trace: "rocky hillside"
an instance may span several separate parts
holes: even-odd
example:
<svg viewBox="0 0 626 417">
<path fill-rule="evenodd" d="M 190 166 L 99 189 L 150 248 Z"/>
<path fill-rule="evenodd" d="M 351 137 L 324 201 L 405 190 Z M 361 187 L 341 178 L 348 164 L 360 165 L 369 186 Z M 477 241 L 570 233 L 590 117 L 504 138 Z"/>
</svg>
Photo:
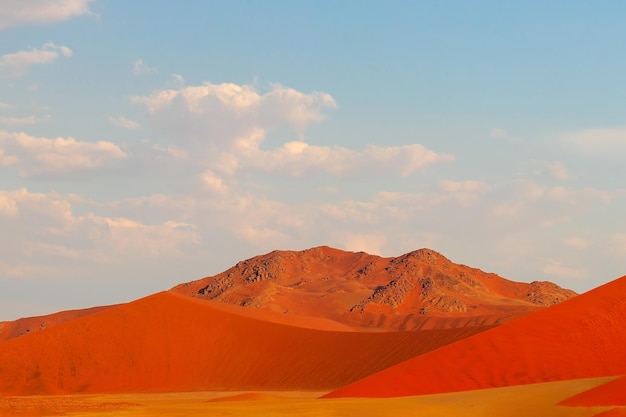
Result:
<svg viewBox="0 0 626 417">
<path fill-rule="evenodd" d="M 550 282 L 515 282 L 478 269 L 453 263 L 442 255 L 430 249 L 422 249 L 394 258 L 384 258 L 360 252 L 356 253 L 325 247 L 319 247 L 301 251 L 276 251 L 246 260 L 219 274 L 176 286 L 171 291 L 194 297 L 291 315 L 321 317 L 339 322 L 361 330 L 409 330 L 498 324 L 575 296 L 573 291 L 564 289 Z"/>
</svg>

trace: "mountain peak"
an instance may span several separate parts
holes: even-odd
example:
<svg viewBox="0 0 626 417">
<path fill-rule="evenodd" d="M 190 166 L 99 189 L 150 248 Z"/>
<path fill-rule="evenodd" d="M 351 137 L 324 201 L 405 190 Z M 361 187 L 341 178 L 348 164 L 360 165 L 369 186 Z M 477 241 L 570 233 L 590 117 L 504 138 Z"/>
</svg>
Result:
<svg viewBox="0 0 626 417">
<path fill-rule="evenodd" d="M 507 280 L 497 275 L 454 263 L 438 252 L 425 247 L 394 258 L 386 258 L 361 252 L 350 252 L 325 246 L 320 246 L 301 251 L 275 251 L 248 259 L 219 274 L 174 287 L 172 291 L 195 297 L 286 314 L 323 317 L 357 328 L 392 330 L 407 330 L 423 328 L 452 327 L 499 323 L 572 297 L 577 294 L 547 282 L 520 283 Z"/>
</svg>

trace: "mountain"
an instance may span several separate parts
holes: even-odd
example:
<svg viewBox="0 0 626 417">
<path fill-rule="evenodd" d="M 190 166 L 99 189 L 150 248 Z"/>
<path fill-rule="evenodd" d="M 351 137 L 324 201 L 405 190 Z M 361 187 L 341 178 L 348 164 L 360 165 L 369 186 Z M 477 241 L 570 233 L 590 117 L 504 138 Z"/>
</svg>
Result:
<svg viewBox="0 0 626 417">
<path fill-rule="evenodd" d="M 327 397 L 386 397 L 409 396 L 479 389 L 583 378 L 626 375 L 626 357 L 624 348 L 626 344 L 626 276 L 574 298 L 425 354 L 384 370 L 333 392 Z"/>
<path fill-rule="evenodd" d="M 433 250 L 422 249 L 394 258 L 385 258 L 360 252 L 356 253 L 325 247 L 318 247 L 302 251 L 276 251 L 240 262 L 233 267 L 219 274 L 176 286 L 171 291 L 189 296 L 289 315 L 326 318 L 361 330 L 410 330 L 499 324 L 573 297 L 577 294 L 549 282 L 524 283 L 511 281 L 492 273 L 486 273 L 478 269 L 456 264 Z"/>
</svg>

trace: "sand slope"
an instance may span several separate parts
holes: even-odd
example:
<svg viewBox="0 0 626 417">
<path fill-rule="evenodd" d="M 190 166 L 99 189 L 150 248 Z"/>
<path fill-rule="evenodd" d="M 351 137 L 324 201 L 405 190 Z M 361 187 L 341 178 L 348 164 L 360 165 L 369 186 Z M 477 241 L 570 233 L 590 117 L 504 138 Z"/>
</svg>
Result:
<svg viewBox="0 0 626 417">
<path fill-rule="evenodd" d="M 18 395 L 72 393 L 123 392 L 151 392 L 210 390 L 329 390 L 346 384 L 414 356 L 484 330 L 479 328 L 414 332 L 365 333 L 315 330 L 254 319 L 212 307 L 213 303 L 167 292 L 163 292 L 64 323 L 37 333 L 0 342 L 0 393 Z M 263 319 L 262 311 L 256 313 Z"/>
<path fill-rule="evenodd" d="M 342 388 L 328 395 L 330 397 L 380 397 L 405 396 L 478 389 L 572 379 L 626 374 L 626 286 L 626 276 L 557 305 L 521 318 L 475 336 L 444 347 L 415 358 Z"/>
<path fill-rule="evenodd" d="M 572 406 L 584 406 L 588 407 L 597 406 L 626 406 L 626 377 L 622 377 L 615 380 L 586 391 L 561 402 L 561 405 Z"/>
<path fill-rule="evenodd" d="M 56 325 L 106 309 L 112 306 L 100 306 L 90 308 L 64 311 L 48 315 L 23 318 L 13 321 L 8 321 L 0 322 L 0 341 L 33 333 L 56 326 Z"/>
</svg>

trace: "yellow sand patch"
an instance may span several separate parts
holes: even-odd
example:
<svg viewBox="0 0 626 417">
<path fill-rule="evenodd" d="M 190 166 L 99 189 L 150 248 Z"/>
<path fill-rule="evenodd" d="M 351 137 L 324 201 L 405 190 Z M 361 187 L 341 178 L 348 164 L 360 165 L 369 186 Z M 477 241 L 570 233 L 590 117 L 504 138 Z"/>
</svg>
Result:
<svg viewBox="0 0 626 417">
<path fill-rule="evenodd" d="M 521 416 L 528 417 L 589 417 L 608 409 L 607 407 L 565 407 L 555 405 L 566 398 L 606 382 L 612 378 L 595 378 L 464 392 L 412 397 L 384 399 L 315 399 L 322 393 L 292 392 L 245 393 L 221 393 L 211 392 L 189 393 L 89 395 L 14 397 L 0 397 L 0 416 L 55 416 L 92 417 L 105 416 L 134 417 L 138 416 L 185 417 L 203 416 L 260 417 L 294 416 L 319 417 L 325 416 L 394 417 L 412 415 L 423 417 L 444 417 L 451 416 L 477 417 L 488 416 L 511 417 Z M 240 401 L 209 402 L 219 397 L 229 397 Z"/>
</svg>

